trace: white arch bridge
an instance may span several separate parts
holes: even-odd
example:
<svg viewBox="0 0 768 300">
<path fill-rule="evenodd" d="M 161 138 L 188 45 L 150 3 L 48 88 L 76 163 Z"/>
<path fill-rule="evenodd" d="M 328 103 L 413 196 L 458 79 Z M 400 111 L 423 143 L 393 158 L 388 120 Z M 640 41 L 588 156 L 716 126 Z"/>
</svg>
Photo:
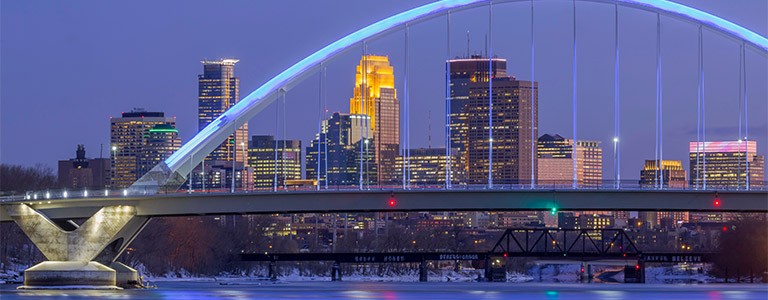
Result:
<svg viewBox="0 0 768 300">
<path fill-rule="evenodd" d="M 175 153 L 148 173 L 127 190 L 100 196 L 94 191 L 89 195 L 36 193 L 0 201 L 0 221 L 15 221 L 49 260 L 25 271 L 25 286 L 71 285 L 115 286 L 135 280 L 136 272 L 114 261 L 152 217 L 219 214 L 377 211 L 511 210 L 572 210 L 691 211 L 768 212 L 768 192 L 765 188 L 749 191 L 718 190 L 705 184 L 687 190 L 606 188 L 590 190 L 529 186 L 525 189 L 494 185 L 490 177 L 488 185 L 478 189 L 474 187 L 453 187 L 447 175 L 445 186 L 415 190 L 400 188 L 340 190 L 223 193 L 157 194 L 156 191 L 174 191 L 186 181 L 189 173 L 233 132 L 278 98 L 278 94 L 289 90 L 315 72 L 323 72 L 325 65 L 352 48 L 390 33 L 432 18 L 446 16 L 449 24 L 451 12 L 488 5 L 490 17 L 494 6 L 500 3 L 525 1 L 443 0 L 409 10 L 370 25 L 336 41 L 291 66 L 248 95 L 202 130 Z M 582 0 L 620 6 L 643 10 L 688 22 L 699 28 L 699 37 L 704 29 L 719 33 L 741 44 L 742 57 L 747 48 L 768 58 L 768 39 L 733 23 L 710 14 L 672 2 L 659 0 Z M 62 221 L 73 218 L 89 218 L 82 226 Z M 699 74 L 703 73 L 700 38 L 699 43 Z M 701 82 L 703 77 L 699 75 L 699 104 L 703 96 Z M 446 104 L 450 101 L 450 91 L 446 84 Z M 618 39 L 615 66 L 618 71 Z M 700 142 L 707 139 L 703 133 Z M 657 150 L 661 139 L 657 137 Z M 574 141 L 577 133 L 574 125 Z M 446 147 L 450 158 L 450 147 Z"/>
</svg>

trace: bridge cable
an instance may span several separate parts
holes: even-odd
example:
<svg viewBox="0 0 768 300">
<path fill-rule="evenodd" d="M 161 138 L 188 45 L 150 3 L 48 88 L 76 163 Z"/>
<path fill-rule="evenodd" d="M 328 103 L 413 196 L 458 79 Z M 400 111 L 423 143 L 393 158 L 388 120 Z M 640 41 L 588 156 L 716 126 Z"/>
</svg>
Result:
<svg viewBox="0 0 768 300">
<path fill-rule="evenodd" d="M 747 96 L 747 88 L 746 55 L 746 46 L 743 40 L 742 43 L 742 66 L 743 80 L 742 80 L 744 116 L 744 129 L 745 151 L 746 155 L 745 159 L 746 179 L 746 189 L 750 191 L 750 180 L 749 157 L 749 152 L 748 123 Z"/>
<path fill-rule="evenodd" d="M 405 56 L 404 65 L 404 96 L 403 107 L 405 119 L 403 123 L 403 139 L 404 143 L 403 154 L 404 158 L 402 167 L 403 177 L 403 189 L 410 188 L 410 122 L 409 99 L 408 74 L 409 74 L 409 27 L 406 23 L 405 29 L 404 52 Z"/>
<path fill-rule="evenodd" d="M 287 137 L 286 114 L 287 108 L 286 103 L 287 91 L 283 95 L 283 119 L 282 117 L 283 122 L 282 127 L 283 125 L 283 141 L 282 139 L 283 149 L 281 155 L 282 180 L 284 191 L 286 188 L 287 173 L 286 168 L 286 156 L 287 146 L 286 144 L 288 140 Z"/>
<path fill-rule="evenodd" d="M 576 0 L 573 0 L 573 62 L 572 60 L 573 65 L 572 69 L 573 73 L 573 113 L 573 132 L 572 155 L 573 181 L 572 186 L 574 189 L 577 188 L 578 181 L 577 166 L 577 146 L 578 142 L 577 135 L 577 57 L 576 22 Z"/>
<path fill-rule="evenodd" d="M 619 96 L 620 92 L 619 81 L 619 18 L 618 0 L 615 3 L 615 51 L 614 74 L 614 184 L 616 189 L 620 188 L 620 175 L 619 148 L 618 144 L 620 117 L 620 100 Z"/>
<path fill-rule="evenodd" d="M 322 136 L 322 132 L 323 110 L 322 95 L 323 91 L 323 79 L 324 67 L 322 61 L 320 64 L 319 80 L 318 109 L 318 129 L 316 147 L 317 155 L 316 178 L 316 190 L 320 191 L 321 185 L 320 181 L 321 163 L 321 153 L 320 144 Z"/>
<path fill-rule="evenodd" d="M 449 10 L 446 15 L 447 25 L 446 35 L 447 39 L 446 46 L 446 88 L 445 92 L 446 98 L 445 106 L 446 112 L 446 125 L 445 130 L 446 152 L 446 166 L 445 185 L 446 189 L 450 189 L 452 185 L 451 179 L 452 177 L 452 158 L 451 154 L 452 150 L 451 129 L 451 90 L 450 81 L 451 75 L 450 58 L 451 46 L 450 42 L 451 32 L 450 25 L 451 15 Z"/>
<path fill-rule="evenodd" d="M 361 76 L 361 101 L 362 101 L 360 105 L 361 109 L 361 116 L 366 116 L 367 112 L 365 108 L 366 92 L 366 86 L 365 86 L 367 74 L 366 61 L 366 54 L 365 49 L 366 43 L 364 40 L 361 47 L 362 49 L 362 58 L 360 74 Z M 360 152 L 359 175 L 359 190 L 363 190 L 363 162 L 364 148 L 363 120 L 365 119 L 360 119 Z"/>
<path fill-rule="evenodd" d="M 536 177 L 537 147 L 537 136 L 535 133 L 535 127 L 537 127 L 537 118 L 535 111 L 537 100 L 534 89 L 535 83 L 535 61 L 534 56 L 535 52 L 534 43 L 534 0 L 531 0 L 530 34 L 531 42 L 531 97 L 530 101 L 531 109 L 531 114 L 530 118 L 531 126 L 531 148 L 530 152 L 531 158 L 531 175 L 530 188 L 533 189 L 536 181 Z"/>
<path fill-rule="evenodd" d="M 493 86 L 492 82 L 493 78 L 493 72 L 492 39 L 493 39 L 492 32 L 492 27 L 493 5 L 492 1 L 489 1 L 489 7 L 488 48 L 489 70 L 488 75 L 489 89 L 488 93 L 489 103 L 488 115 L 489 117 L 489 125 L 488 132 L 489 140 L 488 173 L 488 185 L 489 189 L 493 188 L 493 179 L 492 175 L 493 171 L 493 105 Z"/>
<path fill-rule="evenodd" d="M 656 101 L 655 139 L 655 165 L 654 188 L 659 189 L 661 184 L 660 180 L 662 169 L 662 161 L 660 161 L 661 149 L 661 133 L 660 135 L 661 127 L 661 122 L 660 118 L 661 114 L 661 98 L 660 67 L 661 63 L 660 52 L 660 16 L 657 12 L 656 41 Z"/>
<path fill-rule="evenodd" d="M 327 97 L 327 86 L 326 88 L 327 80 L 326 76 L 327 72 L 327 67 L 323 65 L 322 72 L 322 98 L 323 106 L 324 120 L 328 120 Z M 327 137 L 328 133 L 327 131 L 323 136 L 324 154 L 324 161 L 325 181 L 324 185 L 326 190 L 328 189 L 328 141 Z M 318 147 L 318 153 L 319 151 L 319 145 Z"/>
<path fill-rule="evenodd" d="M 742 113 L 742 90 L 741 88 L 743 80 L 742 76 L 743 74 L 743 46 L 744 48 L 743 42 L 739 46 L 739 80 L 738 84 L 739 96 L 737 100 L 739 106 L 738 113 L 738 134 L 737 139 L 739 148 L 738 149 L 737 172 L 737 182 L 736 189 L 739 190 L 740 189 L 742 172 L 741 168 L 742 152 Z"/>
</svg>

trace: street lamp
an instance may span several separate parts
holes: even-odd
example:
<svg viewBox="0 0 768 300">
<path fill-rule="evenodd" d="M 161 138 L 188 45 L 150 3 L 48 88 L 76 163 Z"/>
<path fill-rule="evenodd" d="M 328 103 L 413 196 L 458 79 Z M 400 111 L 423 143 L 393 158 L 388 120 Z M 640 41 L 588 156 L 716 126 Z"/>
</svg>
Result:
<svg viewBox="0 0 768 300">
<path fill-rule="evenodd" d="M 243 163 L 243 168 L 241 171 L 241 189 L 244 189 L 245 187 L 243 183 L 244 183 L 245 177 L 245 169 L 247 165 L 247 159 L 246 154 L 245 143 L 241 141 L 240 145 L 243 153 L 242 154 L 244 165 Z"/>
<path fill-rule="evenodd" d="M 618 137 L 614 137 L 613 140 L 614 144 L 613 142 L 614 150 L 613 148 L 614 156 L 614 180 L 615 188 L 617 189 L 620 187 L 619 178 L 618 155 L 617 150 L 617 145 L 619 140 Z"/>
</svg>

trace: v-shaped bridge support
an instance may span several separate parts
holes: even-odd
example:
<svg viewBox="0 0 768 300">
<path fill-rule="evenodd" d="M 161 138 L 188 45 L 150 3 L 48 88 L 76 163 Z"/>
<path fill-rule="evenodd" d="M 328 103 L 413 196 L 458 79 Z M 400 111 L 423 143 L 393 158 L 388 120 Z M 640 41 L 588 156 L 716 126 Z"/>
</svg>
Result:
<svg viewBox="0 0 768 300">
<path fill-rule="evenodd" d="M 83 285 L 106 286 L 125 285 L 137 280 L 136 271 L 115 261 L 115 260 L 148 222 L 150 218 L 136 216 L 136 208 L 132 206 L 104 206 L 81 225 L 72 231 L 65 231 L 42 213 L 25 204 L 2 205 L 6 212 L 41 251 L 49 261 L 36 265 L 25 271 L 25 287 L 60 285 Z"/>
</svg>

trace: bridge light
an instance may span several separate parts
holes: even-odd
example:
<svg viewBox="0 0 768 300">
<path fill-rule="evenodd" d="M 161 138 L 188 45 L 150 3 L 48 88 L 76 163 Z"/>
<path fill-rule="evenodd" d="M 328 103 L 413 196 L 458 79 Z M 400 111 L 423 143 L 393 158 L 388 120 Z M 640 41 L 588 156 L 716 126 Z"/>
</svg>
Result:
<svg viewBox="0 0 768 300">
<path fill-rule="evenodd" d="M 397 204 L 396 203 L 394 199 L 390 199 L 389 201 L 389 205 L 392 207 L 393 207 Z"/>
<path fill-rule="evenodd" d="M 122 194 L 124 195 L 122 196 L 127 196 L 128 192 L 127 189 L 124 189 Z"/>
<path fill-rule="evenodd" d="M 88 197 L 88 191 L 86 190 L 84 190 L 83 195 L 83 197 Z"/>
<path fill-rule="evenodd" d="M 45 197 L 46 199 L 50 199 L 50 193 L 48 192 L 46 192 Z"/>
<path fill-rule="evenodd" d="M 719 207 L 721 203 L 719 199 L 716 199 L 714 202 L 714 206 Z"/>
<path fill-rule="evenodd" d="M 727 231 L 727 227 L 725 225 L 722 229 L 723 231 Z"/>
<path fill-rule="evenodd" d="M 107 188 L 104 193 L 104 196 L 108 196 L 109 195 L 109 191 Z"/>
<path fill-rule="evenodd" d="M 640 269 L 640 265 L 639 264 L 635 266 L 637 271 L 638 270 Z"/>
<path fill-rule="evenodd" d="M 63 198 L 67 198 L 68 197 L 68 193 L 65 189 L 65 191 L 63 191 Z"/>
<path fill-rule="evenodd" d="M 507 257 L 508 255 L 509 254 L 505 253 L 504 252 L 503 257 Z"/>
<path fill-rule="evenodd" d="M 553 207 L 551 210 L 551 215 L 556 215 L 557 211 L 557 208 Z"/>
</svg>

